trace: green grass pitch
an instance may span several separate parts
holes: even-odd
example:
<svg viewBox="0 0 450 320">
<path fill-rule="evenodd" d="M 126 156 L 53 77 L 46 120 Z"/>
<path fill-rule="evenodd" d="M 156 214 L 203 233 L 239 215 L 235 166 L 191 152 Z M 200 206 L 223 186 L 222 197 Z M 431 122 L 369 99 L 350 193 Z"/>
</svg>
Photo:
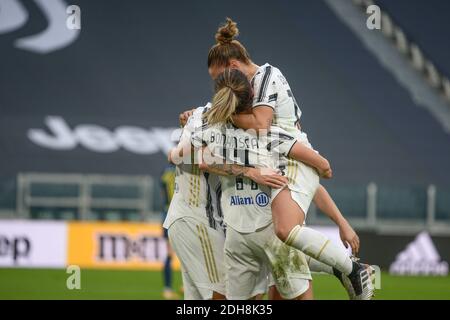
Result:
<svg viewBox="0 0 450 320">
<path fill-rule="evenodd" d="M 67 290 L 66 281 L 69 275 L 62 269 L 0 269 L 0 299 L 162 299 L 162 279 L 161 272 L 155 271 L 122 271 L 100 270 L 81 270 L 81 290 Z M 381 280 L 381 290 L 376 291 L 376 299 L 450 299 L 450 277 L 396 277 L 383 273 Z M 345 291 L 334 277 L 325 275 L 314 275 L 313 287 L 316 299 L 347 299 Z M 174 278 L 175 288 L 181 288 L 181 277 L 179 272 L 175 272 Z"/>
</svg>

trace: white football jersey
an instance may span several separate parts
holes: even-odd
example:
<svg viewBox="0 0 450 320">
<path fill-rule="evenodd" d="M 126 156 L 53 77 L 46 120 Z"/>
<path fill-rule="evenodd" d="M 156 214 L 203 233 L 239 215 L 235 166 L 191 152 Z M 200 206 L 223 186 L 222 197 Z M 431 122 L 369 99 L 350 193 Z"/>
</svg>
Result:
<svg viewBox="0 0 450 320">
<path fill-rule="evenodd" d="M 271 188 L 259 185 L 247 178 L 242 178 L 231 176 L 221 176 L 220 178 L 222 187 L 221 204 L 224 215 L 224 220 L 227 227 L 241 233 L 251 233 L 268 225 L 272 222 L 271 200 Z"/>
<path fill-rule="evenodd" d="M 296 141 L 295 139 L 280 128 L 274 127 L 265 135 L 256 135 L 255 131 L 239 129 L 230 124 L 208 127 L 206 125 L 192 136 L 193 143 L 196 147 L 207 146 L 210 153 L 228 163 L 250 167 L 265 168 L 283 168 L 287 166 L 287 160 L 286 156 Z M 248 178 L 229 176 L 221 178 L 221 202 L 224 219 L 226 225 L 241 233 L 251 233 L 272 223 L 271 204 L 271 188 L 264 186 L 260 186 Z"/>
<path fill-rule="evenodd" d="M 307 142 L 306 134 L 302 133 L 300 129 L 300 120 L 302 113 L 298 104 L 286 79 L 278 68 L 277 68 L 267 63 L 259 67 L 251 82 L 254 92 L 253 108 L 264 105 L 273 108 L 274 112 L 273 117 L 273 125 L 282 128 L 288 133 L 296 138 L 301 142 Z"/>
<path fill-rule="evenodd" d="M 217 194 L 220 190 L 220 182 L 217 176 L 213 174 L 199 170 L 198 163 L 194 158 L 194 153 L 187 162 L 176 166 L 175 191 L 168 212 L 167 217 L 164 223 L 164 227 L 167 228 L 175 221 L 186 216 L 193 217 L 200 220 L 216 230 L 223 229 L 223 216 L 221 211 Z M 192 134 L 197 130 L 202 127 L 203 123 L 202 117 L 203 113 L 207 111 L 210 106 L 210 103 L 204 107 L 197 108 L 183 129 L 179 144 L 191 144 Z"/>
<path fill-rule="evenodd" d="M 288 160 L 287 157 L 289 153 L 296 141 L 294 137 L 279 127 L 272 126 L 269 131 L 259 131 L 259 133 L 255 130 L 244 130 L 236 127 L 231 124 L 209 126 L 205 124 L 192 135 L 192 144 L 196 147 L 208 146 L 208 150 L 216 157 L 227 160 L 227 162 L 249 167 L 268 168 L 278 168 L 286 164 Z"/>
</svg>

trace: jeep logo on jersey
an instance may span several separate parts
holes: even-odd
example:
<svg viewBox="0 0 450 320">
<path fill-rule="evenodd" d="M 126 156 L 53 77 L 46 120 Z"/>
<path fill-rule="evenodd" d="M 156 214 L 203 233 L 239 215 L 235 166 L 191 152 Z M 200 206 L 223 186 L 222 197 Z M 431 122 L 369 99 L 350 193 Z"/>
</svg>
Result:
<svg viewBox="0 0 450 320">
<path fill-rule="evenodd" d="M 68 19 L 74 19 L 74 15 L 73 6 L 68 8 L 66 2 L 62 0 L 34 0 L 35 4 L 38 6 L 46 20 L 47 28 L 41 32 L 18 39 L 13 43 L 16 48 L 42 54 L 47 54 L 59 49 L 65 48 L 74 42 L 78 38 L 80 31 L 76 28 L 68 28 L 67 23 Z M 29 15 L 27 11 L 20 1 L 16 0 L 0 0 L 0 34 L 16 31 L 25 25 L 29 19 Z"/>
<path fill-rule="evenodd" d="M 269 197 L 266 193 L 262 192 L 256 196 L 256 202 L 258 206 L 262 207 L 266 207 L 269 203 Z"/>
<path fill-rule="evenodd" d="M 111 153 L 117 151 L 121 148 L 133 153 L 147 155 L 159 152 L 168 153 L 179 136 L 179 130 L 172 128 L 151 128 L 149 131 L 143 128 L 132 126 L 120 126 L 112 131 L 99 125 L 91 124 L 82 124 L 78 125 L 72 130 L 63 118 L 58 116 L 47 116 L 45 122 L 49 129 L 30 129 L 28 132 L 28 138 L 34 143 L 42 147 L 57 150 L 70 150 L 74 149 L 79 145 L 91 151 L 101 153 Z"/>
<path fill-rule="evenodd" d="M 131 239 L 129 236 L 122 234 L 101 234 L 97 236 L 98 242 L 98 251 L 96 255 L 97 259 L 103 262 L 127 262 L 131 260 L 137 260 L 142 262 L 146 262 L 162 260 L 166 255 L 166 247 L 165 240 L 160 237 L 145 235 L 141 235 Z"/>
</svg>

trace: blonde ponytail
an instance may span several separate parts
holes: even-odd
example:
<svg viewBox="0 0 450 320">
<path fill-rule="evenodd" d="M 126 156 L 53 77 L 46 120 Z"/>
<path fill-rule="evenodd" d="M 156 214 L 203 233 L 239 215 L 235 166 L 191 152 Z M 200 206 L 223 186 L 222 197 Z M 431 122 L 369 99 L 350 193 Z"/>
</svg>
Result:
<svg viewBox="0 0 450 320">
<path fill-rule="evenodd" d="M 215 79 L 215 93 L 212 102 L 212 106 L 203 116 L 210 125 L 221 123 L 233 122 L 232 116 L 237 113 L 242 112 L 251 107 L 253 97 L 253 93 L 251 85 L 245 75 L 237 69 L 227 69 Z"/>
<path fill-rule="evenodd" d="M 236 113 L 236 110 L 239 104 L 239 100 L 231 88 L 227 87 L 223 87 L 214 95 L 212 103 L 212 107 L 205 114 L 205 116 L 209 125 L 213 125 L 218 123 L 222 123 L 233 122 L 232 115 Z"/>
</svg>

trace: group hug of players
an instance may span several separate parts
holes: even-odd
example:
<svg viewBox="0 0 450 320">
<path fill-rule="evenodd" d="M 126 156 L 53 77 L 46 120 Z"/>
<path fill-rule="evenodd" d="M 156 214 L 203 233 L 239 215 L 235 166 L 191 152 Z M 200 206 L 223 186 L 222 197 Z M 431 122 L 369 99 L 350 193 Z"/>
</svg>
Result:
<svg viewBox="0 0 450 320">
<path fill-rule="evenodd" d="M 342 242 L 356 255 L 359 249 L 359 238 L 343 216 L 326 190 L 320 183 L 320 178 L 331 179 L 332 172 L 329 162 L 313 149 L 300 125 L 301 111 L 285 78 L 277 68 L 269 64 L 258 66 L 253 62 L 244 46 L 234 38 L 238 35 L 237 24 L 228 18 L 226 23 L 218 29 L 215 44 L 208 53 L 208 70 L 214 82 L 214 96 L 208 105 L 180 114 L 180 119 L 183 129 L 178 146 L 169 153 L 169 161 L 176 165 L 175 190 L 164 225 L 168 232 L 170 242 L 181 263 L 185 299 L 229 299 L 233 300 L 260 299 L 266 293 L 270 299 L 292 299 L 305 300 L 313 298 L 311 271 L 331 274 L 338 278 L 352 300 L 368 300 L 373 297 L 372 266 L 361 263 L 342 246 L 332 242 L 323 234 L 305 225 L 306 214 L 312 202 L 338 225 Z"/>
</svg>

